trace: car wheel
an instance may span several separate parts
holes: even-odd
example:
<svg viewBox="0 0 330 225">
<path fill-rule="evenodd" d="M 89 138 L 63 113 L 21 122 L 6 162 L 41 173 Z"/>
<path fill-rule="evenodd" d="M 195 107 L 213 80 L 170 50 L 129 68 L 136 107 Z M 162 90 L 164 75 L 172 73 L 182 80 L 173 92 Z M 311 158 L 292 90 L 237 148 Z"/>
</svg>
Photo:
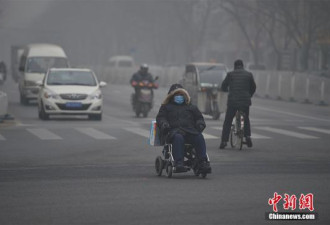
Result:
<svg viewBox="0 0 330 225">
<path fill-rule="evenodd" d="M 94 119 L 100 121 L 102 120 L 102 114 L 99 114 L 95 115 Z"/>
<path fill-rule="evenodd" d="M 92 114 L 88 115 L 88 118 L 91 120 L 98 120 L 98 121 L 102 120 L 102 114 Z"/>
<path fill-rule="evenodd" d="M 49 120 L 49 114 L 46 113 L 44 109 L 43 103 L 41 101 L 40 107 L 38 111 L 39 111 L 39 118 L 43 120 Z"/>
</svg>

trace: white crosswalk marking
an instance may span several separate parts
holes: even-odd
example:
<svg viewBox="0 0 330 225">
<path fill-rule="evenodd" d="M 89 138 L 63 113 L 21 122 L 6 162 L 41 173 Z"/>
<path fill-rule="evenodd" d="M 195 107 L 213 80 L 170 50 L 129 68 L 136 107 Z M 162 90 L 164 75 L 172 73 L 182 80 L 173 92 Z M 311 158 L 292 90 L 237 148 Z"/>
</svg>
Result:
<svg viewBox="0 0 330 225">
<path fill-rule="evenodd" d="M 107 134 L 97 130 L 93 128 L 74 128 L 78 131 L 95 139 L 102 140 L 111 140 L 116 139 L 116 138 Z"/>
<path fill-rule="evenodd" d="M 147 130 L 140 128 L 123 128 L 128 131 L 139 135 L 144 137 L 149 138 L 150 132 Z M 207 139 L 218 139 L 218 137 L 204 133 L 203 134 L 204 138 Z"/>
<path fill-rule="evenodd" d="M 252 131 L 251 138 L 256 139 L 271 139 L 271 137 L 266 136 L 254 133 L 255 132 L 253 132 Z M 211 129 L 222 130 L 222 127 L 210 127 L 213 128 Z"/>
<path fill-rule="evenodd" d="M 203 133 L 204 139 L 219 139 L 220 137 L 221 136 L 217 137 L 209 134 L 206 134 L 204 131 Z"/>
<path fill-rule="evenodd" d="M 124 128 L 125 130 L 139 135 L 144 137 L 149 138 L 149 136 L 150 132 L 144 129 L 140 128 L 133 127 L 131 128 Z"/>
<path fill-rule="evenodd" d="M 298 127 L 299 129 L 310 130 L 308 131 L 313 131 L 321 133 L 330 134 L 330 130 L 320 128 L 310 127 Z"/>
<path fill-rule="evenodd" d="M 303 139 L 319 139 L 320 137 L 315 136 L 285 129 L 281 128 L 275 128 L 271 126 L 255 126 L 251 137 L 254 139 L 273 139 L 272 135 L 258 134 L 262 131 L 284 135 L 288 137 L 291 137 Z M 23 128 L 27 131 L 42 140 L 61 140 L 65 138 L 64 136 L 62 137 L 45 128 Z M 88 128 L 72 128 L 79 132 L 92 138 L 99 140 L 117 140 L 119 137 L 114 137 L 96 129 L 92 128 Z M 149 138 L 149 130 L 146 128 L 134 127 L 127 127 L 121 128 L 129 132 L 145 138 Z M 213 126 L 209 128 L 219 131 L 215 132 L 211 130 L 205 130 L 211 134 L 203 132 L 204 139 L 220 139 L 222 127 Z M 321 128 L 304 126 L 299 126 L 295 127 L 302 130 L 320 133 L 326 134 L 330 134 L 330 129 Z M 0 136 L 0 141 L 7 141 L 6 135 L 4 137 L 5 130 Z M 254 130 L 259 130 L 259 133 L 255 133 Z"/>
<path fill-rule="evenodd" d="M 279 134 L 281 134 L 293 137 L 304 139 L 318 139 L 318 137 L 313 136 L 300 133 L 286 130 L 276 128 L 266 127 L 254 127 L 257 129 L 263 130 Z"/>
<path fill-rule="evenodd" d="M 27 128 L 26 130 L 39 138 L 39 139 L 44 140 L 60 140 L 63 139 L 59 136 L 46 129 L 42 128 Z"/>
<path fill-rule="evenodd" d="M 5 137 L 3 137 L 0 133 L 0 141 L 2 141 L 6 140 Z"/>
<path fill-rule="evenodd" d="M 266 136 L 254 133 L 255 132 L 252 132 L 251 137 L 253 139 L 271 139 L 271 137 Z"/>
<path fill-rule="evenodd" d="M 222 130 L 222 127 L 210 127 L 213 129 L 218 130 Z"/>
</svg>

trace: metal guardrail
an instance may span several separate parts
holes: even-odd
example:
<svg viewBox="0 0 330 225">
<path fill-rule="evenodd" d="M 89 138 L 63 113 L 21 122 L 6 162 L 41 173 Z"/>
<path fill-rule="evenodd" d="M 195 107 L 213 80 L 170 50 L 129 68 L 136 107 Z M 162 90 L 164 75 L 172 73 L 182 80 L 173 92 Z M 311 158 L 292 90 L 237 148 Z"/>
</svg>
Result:
<svg viewBox="0 0 330 225">
<path fill-rule="evenodd" d="M 274 99 L 297 102 L 308 103 L 323 105 L 328 105 L 330 102 L 330 79 L 323 77 L 311 75 L 305 73 L 278 71 L 252 71 L 257 85 L 256 96 Z M 103 80 L 109 83 L 128 84 L 133 73 L 136 72 L 137 68 L 123 68 L 125 69 L 98 66 L 92 68 L 98 76 L 100 80 Z M 184 72 L 184 66 L 180 67 L 150 67 L 150 72 L 155 76 L 160 76 L 158 81 L 160 86 L 167 87 L 172 84 L 180 81 Z"/>
<path fill-rule="evenodd" d="M 274 99 L 283 100 L 306 103 L 310 103 L 322 105 L 327 105 L 330 101 L 330 79 L 328 79 L 323 77 L 313 76 L 303 73 L 288 72 L 270 71 L 254 71 L 255 80 L 257 85 L 257 89 L 256 94 L 260 97 L 270 98 Z"/>
</svg>

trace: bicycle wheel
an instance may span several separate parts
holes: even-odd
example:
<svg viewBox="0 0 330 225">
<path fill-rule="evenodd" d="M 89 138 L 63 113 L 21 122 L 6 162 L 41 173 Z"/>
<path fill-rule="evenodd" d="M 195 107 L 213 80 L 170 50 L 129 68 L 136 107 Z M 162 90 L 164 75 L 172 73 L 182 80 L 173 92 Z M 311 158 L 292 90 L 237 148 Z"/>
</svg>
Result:
<svg viewBox="0 0 330 225">
<path fill-rule="evenodd" d="M 239 150 L 242 150 L 243 144 L 243 136 L 241 133 L 240 136 L 238 138 L 238 144 Z"/>
<path fill-rule="evenodd" d="M 238 137 L 236 132 L 236 128 L 235 124 L 232 124 L 230 132 L 230 143 L 232 148 L 235 148 L 237 145 L 238 141 Z"/>
<path fill-rule="evenodd" d="M 243 143 L 244 133 L 244 115 L 241 111 L 239 114 L 239 130 L 238 137 L 239 141 L 238 142 L 239 150 L 242 150 L 243 145 L 244 141 Z"/>
</svg>

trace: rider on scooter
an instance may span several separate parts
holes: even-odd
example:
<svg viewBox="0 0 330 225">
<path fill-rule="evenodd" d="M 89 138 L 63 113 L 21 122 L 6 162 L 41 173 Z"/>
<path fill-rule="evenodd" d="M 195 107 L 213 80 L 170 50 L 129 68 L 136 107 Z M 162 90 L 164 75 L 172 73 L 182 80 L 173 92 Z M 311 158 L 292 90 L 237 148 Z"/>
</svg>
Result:
<svg viewBox="0 0 330 225">
<path fill-rule="evenodd" d="M 135 102 L 139 94 L 140 89 L 138 85 L 133 85 L 133 82 L 139 83 L 140 82 L 146 80 L 153 84 L 154 81 L 153 76 L 148 72 L 149 68 L 147 64 L 141 64 L 139 71 L 138 71 L 132 75 L 132 77 L 130 81 L 130 84 L 134 87 L 135 91 L 135 96 L 134 94 L 133 101 Z"/>
</svg>

